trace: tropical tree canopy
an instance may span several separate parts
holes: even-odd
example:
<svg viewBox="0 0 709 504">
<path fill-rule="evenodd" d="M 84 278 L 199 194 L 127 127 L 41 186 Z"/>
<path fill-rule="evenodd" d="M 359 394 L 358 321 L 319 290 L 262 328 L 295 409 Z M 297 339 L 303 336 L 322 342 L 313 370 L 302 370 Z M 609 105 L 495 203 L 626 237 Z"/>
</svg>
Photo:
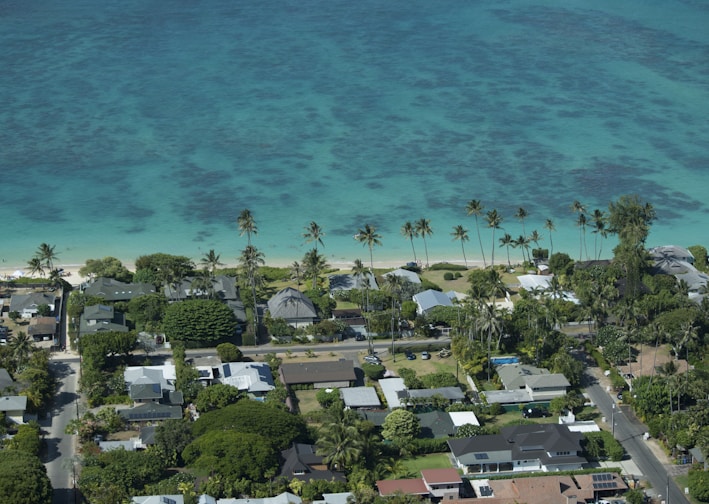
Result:
<svg viewBox="0 0 709 504">
<path fill-rule="evenodd" d="M 0 501 L 15 504 L 52 504 L 52 487 L 45 467 L 37 456 L 18 450 L 5 449 L 0 451 Z"/>
<path fill-rule="evenodd" d="M 186 341 L 207 344 L 235 337 L 237 326 L 237 320 L 232 310 L 225 304 L 216 300 L 196 299 L 173 303 L 167 308 L 163 324 L 164 331 L 169 340 Z"/>
</svg>

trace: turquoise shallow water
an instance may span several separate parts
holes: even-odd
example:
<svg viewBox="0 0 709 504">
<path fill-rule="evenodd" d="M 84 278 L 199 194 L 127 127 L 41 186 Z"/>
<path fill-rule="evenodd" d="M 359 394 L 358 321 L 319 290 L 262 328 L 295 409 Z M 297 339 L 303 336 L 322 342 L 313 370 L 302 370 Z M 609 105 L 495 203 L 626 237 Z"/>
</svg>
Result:
<svg viewBox="0 0 709 504">
<path fill-rule="evenodd" d="M 625 193 L 637 193 L 659 211 L 648 244 L 708 245 L 706 192 L 709 188 L 709 5 L 699 1 L 567 1 L 423 2 L 339 1 L 210 2 L 129 0 L 118 3 L 89 0 L 60 2 L 7 0 L 0 3 L 0 216 L 0 255 L 7 264 L 23 265 L 41 241 L 56 244 L 62 263 L 72 263 L 110 254 L 130 261 L 140 254 L 162 251 L 198 257 L 213 247 L 229 262 L 246 243 L 236 232 L 235 217 L 244 206 L 253 210 L 260 231 L 254 242 L 271 262 L 290 262 L 305 253 L 302 230 L 313 219 L 325 230 L 325 252 L 333 263 L 368 257 L 368 251 L 351 238 L 366 222 L 375 225 L 384 238 L 374 259 L 411 258 L 410 243 L 398 233 L 403 222 L 426 216 L 434 230 L 427 244 L 432 258 L 461 259 L 460 246 L 451 239 L 452 226 L 464 224 L 469 230 L 468 259 L 480 259 L 472 218 L 465 215 L 464 204 L 474 197 L 505 216 L 504 230 L 517 237 L 523 228 L 512 216 L 519 205 L 528 210 L 526 230 L 541 229 L 546 217 L 555 220 L 554 246 L 577 257 L 579 235 L 569 205 L 579 199 L 592 211 Z M 485 229 L 486 253 L 490 254 L 490 234 Z M 593 255 L 593 235 L 588 233 L 589 254 Z"/>
</svg>

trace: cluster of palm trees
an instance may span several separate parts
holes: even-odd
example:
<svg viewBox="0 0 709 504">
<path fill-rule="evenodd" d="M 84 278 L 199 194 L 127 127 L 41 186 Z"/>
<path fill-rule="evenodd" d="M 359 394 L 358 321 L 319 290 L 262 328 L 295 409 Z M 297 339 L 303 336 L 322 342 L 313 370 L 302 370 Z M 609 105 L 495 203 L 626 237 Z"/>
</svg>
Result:
<svg viewBox="0 0 709 504">
<path fill-rule="evenodd" d="M 28 262 L 28 266 L 30 275 L 40 274 L 43 278 L 46 272 L 50 272 L 50 274 L 57 271 L 54 267 L 54 263 L 58 258 L 55 250 L 56 246 L 45 243 L 42 243 L 38 248 L 33 257 Z"/>
</svg>

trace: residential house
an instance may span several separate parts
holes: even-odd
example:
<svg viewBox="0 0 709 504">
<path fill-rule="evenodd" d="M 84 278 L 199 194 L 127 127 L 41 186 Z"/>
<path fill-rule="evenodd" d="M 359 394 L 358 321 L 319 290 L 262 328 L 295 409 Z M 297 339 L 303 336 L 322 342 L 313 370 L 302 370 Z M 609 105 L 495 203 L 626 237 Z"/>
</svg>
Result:
<svg viewBox="0 0 709 504">
<path fill-rule="evenodd" d="M 25 423 L 24 417 L 27 406 L 27 396 L 14 395 L 16 396 L 4 396 L 0 397 L 0 412 L 4 413 L 7 420 L 9 420 L 17 424 L 21 424 Z"/>
<path fill-rule="evenodd" d="M 103 332 L 128 332 L 129 330 L 125 323 L 125 315 L 116 311 L 113 306 L 99 304 L 85 307 L 80 319 L 80 334 L 85 334 Z"/>
<path fill-rule="evenodd" d="M 282 383 L 287 386 L 298 385 L 307 385 L 312 384 L 316 389 L 325 388 L 346 388 L 351 386 L 356 380 L 353 361 L 344 359 L 337 361 L 304 362 L 296 363 L 282 363 L 279 369 L 279 376 Z"/>
<path fill-rule="evenodd" d="M 186 277 L 176 284 L 164 284 L 163 291 L 168 300 L 175 301 L 194 298 L 215 298 L 223 300 L 236 300 L 240 299 L 235 277 L 223 275 L 219 275 L 209 282 L 209 288 L 206 289 L 195 287 L 195 281 L 198 277 Z"/>
<path fill-rule="evenodd" d="M 475 426 L 480 426 L 479 420 L 477 418 L 474 412 L 470 411 L 462 411 L 458 412 L 450 412 L 448 413 L 457 431 L 459 427 L 469 424 Z"/>
<path fill-rule="evenodd" d="M 516 363 L 497 365 L 496 371 L 500 380 L 504 387 L 505 391 L 485 391 L 485 397 L 488 403 L 519 404 L 537 401 L 547 401 L 566 394 L 570 384 L 563 374 L 552 374 L 548 370 L 529 365 Z"/>
<path fill-rule="evenodd" d="M 216 504 L 302 504 L 302 499 L 296 495 L 289 492 L 284 492 L 274 497 L 258 498 L 224 498 L 216 500 Z"/>
<path fill-rule="evenodd" d="M 299 443 L 293 443 L 292 447 L 281 452 L 284 462 L 281 468 L 280 476 L 288 480 L 297 479 L 306 482 L 312 480 L 339 481 L 346 481 L 344 473 L 330 470 L 327 465 L 323 461 L 323 456 L 318 454 L 315 445 Z"/>
<path fill-rule="evenodd" d="M 183 392 L 175 390 L 175 366 L 170 364 L 159 366 L 136 366 L 125 368 L 124 377 L 129 394 L 134 403 L 134 408 L 118 410 L 122 416 L 130 421 L 151 421 L 172 418 L 182 418 Z"/>
<path fill-rule="evenodd" d="M 407 396 L 411 403 L 420 404 L 431 404 L 435 398 L 444 400 L 448 402 L 448 404 L 461 403 L 465 400 L 466 397 L 459 387 L 438 387 L 440 388 L 424 389 L 407 389 Z"/>
<path fill-rule="evenodd" d="M 92 282 L 84 289 L 84 293 L 91 296 L 95 296 L 103 298 L 106 302 L 124 301 L 128 301 L 140 296 L 156 292 L 154 285 L 143 283 L 125 283 L 111 278 L 99 277 Z"/>
<path fill-rule="evenodd" d="M 570 291 L 553 292 L 552 285 L 552 280 L 555 275 L 521 275 L 517 278 L 520 283 L 520 287 L 528 291 L 538 297 L 541 293 L 545 293 L 554 298 L 558 297 L 564 300 L 569 301 L 575 304 L 580 304 L 574 293 Z"/>
<path fill-rule="evenodd" d="M 350 388 L 344 388 L 340 390 L 340 395 L 344 403 L 345 407 L 352 409 L 376 409 L 381 408 L 381 402 L 374 387 L 352 387 Z"/>
<path fill-rule="evenodd" d="M 39 306 L 43 305 L 47 305 L 52 313 L 55 311 L 56 296 L 52 294 L 35 292 L 34 293 L 24 294 L 16 294 L 11 297 L 9 311 L 12 312 L 17 311 L 23 319 L 28 319 L 37 315 Z"/>
<path fill-rule="evenodd" d="M 131 504 L 184 504 L 184 499 L 183 495 L 175 494 L 177 495 L 164 495 L 142 496 L 136 496 L 131 499 Z"/>
<path fill-rule="evenodd" d="M 329 294 L 334 297 L 339 292 L 352 290 L 354 289 L 363 290 L 367 289 L 372 290 L 378 290 L 376 279 L 373 274 L 369 272 L 366 272 L 361 275 L 349 274 L 343 274 L 331 275 L 328 277 L 329 285 Z"/>
<path fill-rule="evenodd" d="M 580 455 L 582 451 L 581 442 L 583 435 L 577 432 L 571 432 L 565 425 L 551 424 L 504 426 L 500 434 L 451 439 L 448 443 L 457 466 L 467 473 L 538 471 L 550 472 L 581 469 L 586 460 Z"/>
<path fill-rule="evenodd" d="M 354 495 L 350 492 L 342 492 L 338 493 L 322 493 L 322 500 L 314 500 L 311 504 L 349 504 L 354 502 Z"/>
<path fill-rule="evenodd" d="M 0 393 L 4 393 L 7 391 L 14 391 L 16 387 L 16 384 L 13 379 L 5 368 L 0 368 Z"/>
<path fill-rule="evenodd" d="M 332 320 L 348 325 L 348 327 L 343 334 L 345 336 L 349 335 L 357 337 L 364 338 L 367 334 L 366 320 L 363 315 L 361 309 L 357 308 L 352 308 L 348 309 L 336 309 L 332 310 Z"/>
<path fill-rule="evenodd" d="M 402 378 L 395 377 L 393 378 L 387 378 L 379 380 L 379 384 L 389 409 L 392 409 L 401 407 L 405 407 L 407 396 L 407 390 Z"/>
<path fill-rule="evenodd" d="M 57 319 L 51 316 L 45 317 L 34 317 L 30 319 L 30 321 L 27 332 L 36 342 L 43 341 L 57 341 L 58 328 Z"/>
<path fill-rule="evenodd" d="M 269 313 L 272 318 L 280 318 L 285 319 L 286 323 L 296 328 L 312 325 L 317 319 L 317 315 L 316 310 L 311 300 L 301 292 L 290 287 L 281 290 L 272 297 L 267 303 Z"/>
<path fill-rule="evenodd" d="M 419 419 L 420 429 L 419 437 L 427 439 L 437 439 L 455 436 L 456 428 L 449 413 L 444 411 L 436 410 L 424 413 L 416 413 L 416 417 Z"/>
<path fill-rule="evenodd" d="M 252 397 L 261 398 L 265 397 L 267 393 L 275 389 L 273 378 L 270 366 L 266 363 L 260 362 L 230 362 L 221 365 L 219 382 L 225 384 L 235 387 L 241 391 L 246 392 Z"/>
<path fill-rule="evenodd" d="M 387 480 L 382 480 L 375 482 L 381 496 L 387 496 L 399 493 L 410 495 L 418 495 L 425 498 L 450 500 L 451 499 L 457 499 L 460 495 L 463 482 L 456 469 L 451 468 L 449 469 L 427 469 L 421 471 L 421 478 L 417 479 Z"/>
<path fill-rule="evenodd" d="M 450 298 L 445 294 L 439 291 L 429 289 L 413 295 L 413 300 L 417 306 L 417 313 L 420 315 L 424 315 L 431 311 L 434 308 L 438 306 L 446 306 L 450 307 L 454 306 Z"/>
<path fill-rule="evenodd" d="M 418 274 L 412 271 L 400 268 L 386 273 L 383 275 L 384 277 L 391 276 L 395 276 L 401 278 L 414 284 L 421 284 L 420 278 Z"/>
<path fill-rule="evenodd" d="M 688 249 L 674 245 L 667 245 L 665 246 L 660 246 L 649 249 L 648 253 L 653 261 L 658 262 L 667 259 L 671 259 L 677 261 L 681 261 L 693 265 L 695 261 L 693 254 Z"/>
</svg>

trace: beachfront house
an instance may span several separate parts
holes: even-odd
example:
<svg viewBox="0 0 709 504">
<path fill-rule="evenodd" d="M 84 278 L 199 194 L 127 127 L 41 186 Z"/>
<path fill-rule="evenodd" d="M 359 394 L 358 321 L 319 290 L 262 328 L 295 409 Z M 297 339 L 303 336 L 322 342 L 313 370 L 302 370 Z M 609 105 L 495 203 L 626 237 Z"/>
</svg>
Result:
<svg viewBox="0 0 709 504">
<path fill-rule="evenodd" d="M 102 297 L 106 302 L 127 301 L 143 295 L 151 294 L 156 292 L 154 285 L 143 283 L 125 283 L 111 278 L 99 277 L 91 283 L 84 289 L 84 293 L 90 296 Z"/>
</svg>

